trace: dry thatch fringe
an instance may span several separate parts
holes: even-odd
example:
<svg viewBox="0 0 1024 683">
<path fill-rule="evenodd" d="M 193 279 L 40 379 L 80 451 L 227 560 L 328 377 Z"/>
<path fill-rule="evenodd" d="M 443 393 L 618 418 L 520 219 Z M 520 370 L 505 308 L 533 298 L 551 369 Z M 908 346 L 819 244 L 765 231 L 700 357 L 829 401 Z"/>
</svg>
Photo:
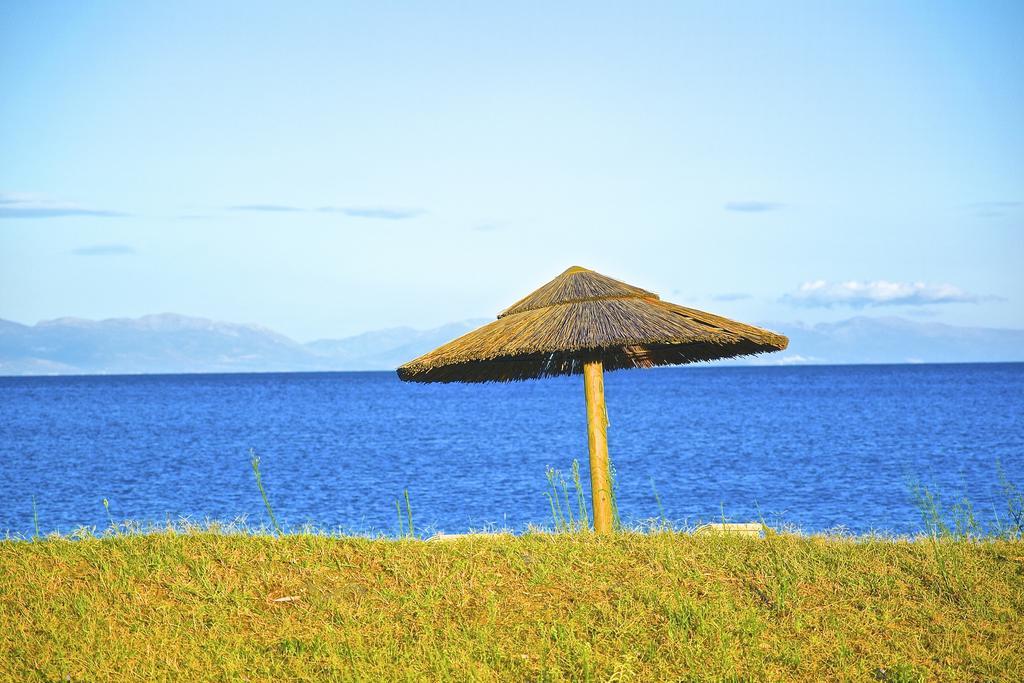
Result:
<svg viewBox="0 0 1024 683">
<path fill-rule="evenodd" d="M 656 295 L 580 267 L 573 267 L 502 313 L 498 319 L 400 367 L 397 372 L 402 380 L 429 382 L 467 382 L 510 381 L 581 373 L 584 362 L 601 359 L 606 370 L 681 364 L 781 350 L 789 344 L 786 337 L 719 316 L 661 301 Z"/>
</svg>

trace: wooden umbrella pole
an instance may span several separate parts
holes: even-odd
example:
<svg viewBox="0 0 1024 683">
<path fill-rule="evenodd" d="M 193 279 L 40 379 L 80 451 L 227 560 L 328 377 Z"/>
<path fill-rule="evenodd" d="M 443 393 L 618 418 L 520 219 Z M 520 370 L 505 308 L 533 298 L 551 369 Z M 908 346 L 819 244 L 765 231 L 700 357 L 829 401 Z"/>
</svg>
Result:
<svg viewBox="0 0 1024 683">
<path fill-rule="evenodd" d="M 584 384 L 586 399 L 588 423 L 588 435 L 594 528 L 597 533 L 612 533 L 612 514 L 607 433 L 608 422 L 604 396 L 603 365 L 600 360 L 584 363 Z"/>
</svg>

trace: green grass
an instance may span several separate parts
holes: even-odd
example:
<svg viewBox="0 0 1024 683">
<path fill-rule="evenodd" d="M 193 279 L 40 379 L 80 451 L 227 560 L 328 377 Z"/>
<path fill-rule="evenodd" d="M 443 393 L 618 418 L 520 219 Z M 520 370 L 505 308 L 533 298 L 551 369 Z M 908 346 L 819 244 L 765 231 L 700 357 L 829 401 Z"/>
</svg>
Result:
<svg viewBox="0 0 1024 683">
<path fill-rule="evenodd" d="M 813 536 L 766 531 L 764 538 L 694 534 L 671 527 L 651 481 L 660 516 L 645 533 L 624 528 L 615 514 L 616 535 L 593 536 L 577 461 L 570 480 L 553 468 L 546 473 L 554 533 L 481 535 L 431 542 L 416 538 L 409 495 L 396 502 L 397 539 L 333 536 L 313 531 L 287 533 L 278 523 L 260 473 L 258 456 L 251 452 L 252 468 L 271 526 L 255 530 L 239 525 L 196 527 L 185 523 L 160 529 L 114 522 L 107 499 L 102 501 L 112 526 L 99 537 L 85 528 L 68 537 L 41 537 L 33 498 L 33 538 L 0 540 L 0 680 L 642 680 L 860 680 L 909 681 L 1017 680 L 1024 669 L 1024 497 L 999 469 L 1006 505 L 986 527 L 966 499 L 945 506 L 926 486 L 911 486 L 925 530 L 918 538 Z"/>
<path fill-rule="evenodd" d="M 912 540 L 807 536 L 769 533 L 765 538 L 626 531 L 604 539 L 585 532 L 470 537 L 440 542 L 295 534 L 274 535 L 212 529 L 134 532 L 124 529 L 98 537 L 0 540 L 0 679 L 9 680 L 594 680 L 1014 680 L 1024 669 L 1024 541 L 1011 539 L 973 539 L 934 534 Z"/>
</svg>

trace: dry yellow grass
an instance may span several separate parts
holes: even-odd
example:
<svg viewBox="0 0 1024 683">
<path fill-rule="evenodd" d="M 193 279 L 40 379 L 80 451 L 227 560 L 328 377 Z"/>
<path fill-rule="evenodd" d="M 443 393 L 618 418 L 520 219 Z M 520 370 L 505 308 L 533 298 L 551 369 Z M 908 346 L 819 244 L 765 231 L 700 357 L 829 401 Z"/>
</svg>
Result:
<svg viewBox="0 0 1024 683">
<path fill-rule="evenodd" d="M 908 541 L 770 535 L 763 539 L 721 534 L 625 533 L 603 538 L 582 534 L 468 537 L 441 543 L 407 540 L 164 532 L 86 540 L 0 541 L 0 676 L 8 680 L 474 680 L 1018 680 L 1024 668 L 1024 543 L 1017 541 Z"/>
</svg>

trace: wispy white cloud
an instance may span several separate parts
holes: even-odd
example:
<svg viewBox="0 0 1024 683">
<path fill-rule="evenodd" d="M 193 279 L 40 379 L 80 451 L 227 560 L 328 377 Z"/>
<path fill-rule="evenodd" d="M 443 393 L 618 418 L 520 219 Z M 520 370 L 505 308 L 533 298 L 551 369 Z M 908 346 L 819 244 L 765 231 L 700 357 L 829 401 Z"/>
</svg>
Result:
<svg viewBox="0 0 1024 683">
<path fill-rule="evenodd" d="M 746 200 L 742 201 L 731 201 L 725 204 L 724 207 L 727 211 L 750 213 L 759 213 L 773 211 L 783 208 L 784 205 L 780 203 L 755 200 Z"/>
<path fill-rule="evenodd" d="M 421 215 L 424 213 L 421 209 L 397 207 L 344 207 L 327 206 L 316 209 L 321 212 L 334 213 L 340 213 L 352 217 L 389 220 L 403 220 L 413 218 Z"/>
<path fill-rule="evenodd" d="M 884 280 L 868 281 L 852 281 L 832 283 L 824 280 L 804 282 L 795 292 L 784 295 L 783 301 L 800 306 L 829 308 L 836 306 L 848 306 L 854 308 L 882 306 L 914 306 L 951 303 L 975 303 L 996 298 L 976 295 L 949 284 L 928 284 L 921 282 L 892 282 Z"/>
<path fill-rule="evenodd" d="M 247 204 L 227 207 L 229 211 L 250 212 L 281 213 L 287 212 L 320 213 L 342 214 L 349 217 L 387 220 L 403 220 L 416 217 L 425 213 L 421 209 L 397 207 L 322 206 L 314 209 L 289 205 L 271 204 Z"/>
<path fill-rule="evenodd" d="M 38 195 L 0 194 L 0 219 L 34 219 L 72 217 L 121 217 L 128 214 L 115 211 L 98 209 L 42 197 Z"/>
<path fill-rule="evenodd" d="M 95 245 L 89 245 L 73 249 L 71 253 L 78 256 L 98 256 L 121 255 L 131 255 L 137 252 L 132 246 L 123 244 L 97 244 Z"/>
<path fill-rule="evenodd" d="M 248 204 L 246 205 L 239 205 L 227 207 L 230 211 L 258 212 L 299 212 L 304 211 L 304 209 L 292 206 L 271 204 Z"/>
</svg>

